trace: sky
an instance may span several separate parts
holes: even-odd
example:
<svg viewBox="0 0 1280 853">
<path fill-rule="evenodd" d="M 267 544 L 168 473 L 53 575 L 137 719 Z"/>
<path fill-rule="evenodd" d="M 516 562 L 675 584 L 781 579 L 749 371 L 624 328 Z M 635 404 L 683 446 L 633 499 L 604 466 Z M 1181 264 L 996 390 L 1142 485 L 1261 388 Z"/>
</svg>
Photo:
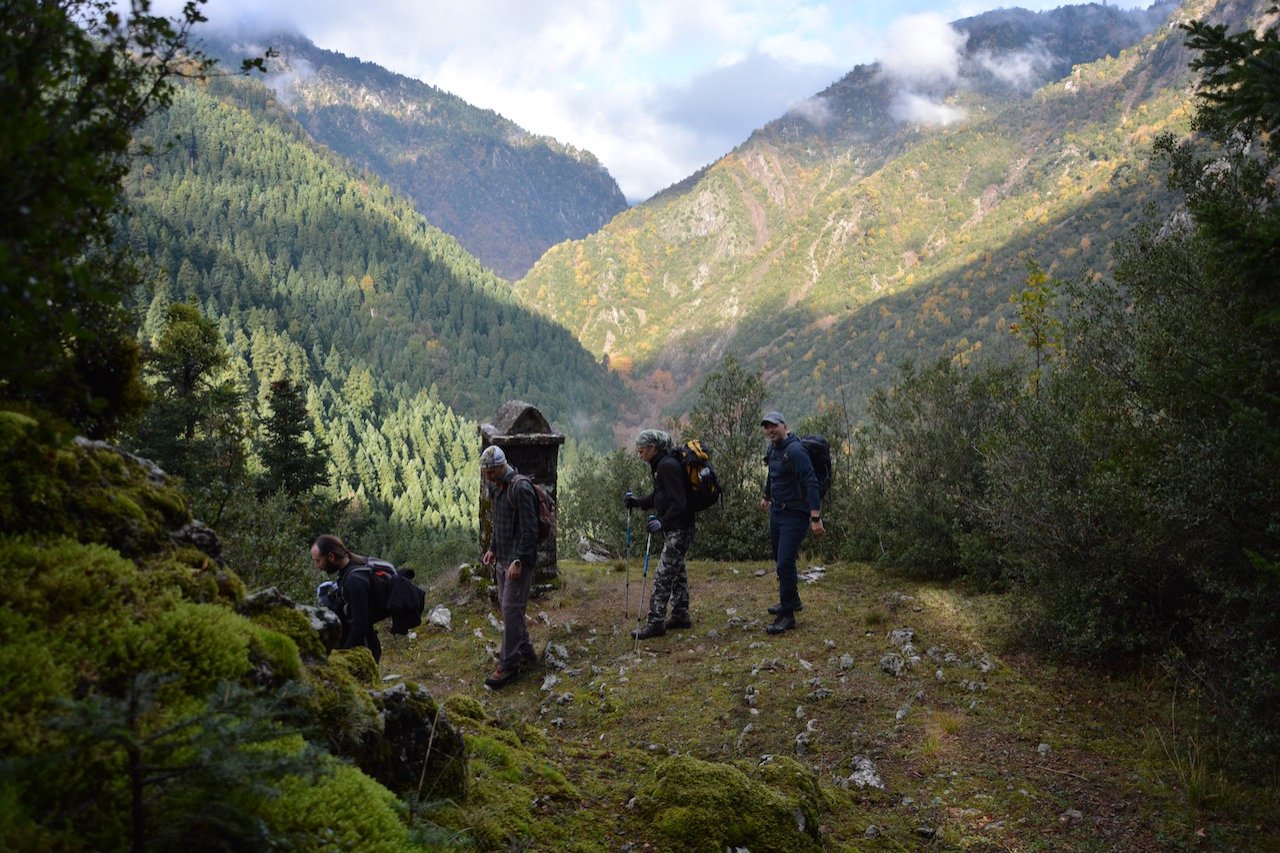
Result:
<svg viewBox="0 0 1280 853">
<path fill-rule="evenodd" d="M 963 42 L 946 24 L 1005 4 L 996 0 L 586 0 L 229 0 L 209 0 L 203 8 L 210 28 L 283 28 L 307 36 L 316 46 L 369 61 L 455 94 L 477 107 L 493 110 L 534 134 L 546 135 L 594 154 L 610 172 L 630 202 L 639 202 L 727 154 L 759 127 L 798 107 L 859 64 L 883 60 L 907 77 L 946 74 Z M 1025 0 L 1006 4 L 1039 11 L 1068 4 L 1062 0 Z M 907 102 L 903 109 L 924 112 L 944 105 Z M 174 0 L 157 0 L 156 11 L 171 11 L 180 5 Z M 942 110 L 934 118 L 944 122 L 955 117 Z"/>
</svg>

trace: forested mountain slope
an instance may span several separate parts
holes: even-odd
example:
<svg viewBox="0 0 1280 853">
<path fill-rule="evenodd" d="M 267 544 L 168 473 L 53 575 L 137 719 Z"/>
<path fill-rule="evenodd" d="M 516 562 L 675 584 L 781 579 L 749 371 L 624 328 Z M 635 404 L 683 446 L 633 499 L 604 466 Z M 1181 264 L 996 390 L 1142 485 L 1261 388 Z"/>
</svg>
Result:
<svg viewBox="0 0 1280 853">
<path fill-rule="evenodd" d="M 516 288 L 521 298 L 572 328 L 589 348 L 632 376 L 637 388 L 654 389 L 654 409 L 665 405 L 728 351 L 764 366 L 775 401 L 805 408 L 824 398 L 860 411 L 863 400 L 903 358 L 927 359 L 1005 347 L 1009 296 L 1023 288 L 1029 259 L 1059 276 L 1079 275 L 1106 267 L 1109 243 L 1146 204 L 1165 195 L 1146 167 L 1152 138 L 1160 131 L 1185 127 L 1190 79 L 1180 33 L 1163 24 L 1141 39 L 1171 9 L 1168 5 L 1141 12 L 1094 5 L 1037 13 L 1001 9 L 953 25 L 968 36 L 951 80 L 916 80 L 887 66 L 861 66 L 806 104 L 758 132 L 739 148 L 694 177 L 627 212 L 588 239 L 554 247 Z M 1208 13 L 1214 4 L 1197 0 L 1182 7 L 1179 17 Z"/>
<path fill-rule="evenodd" d="M 266 83 L 314 138 L 359 166 L 366 168 L 409 197 L 430 223 L 452 235 L 485 265 L 511 281 L 522 276 L 551 245 L 593 233 L 627 205 L 615 181 L 593 155 L 546 137 L 533 135 L 491 110 L 481 109 L 430 85 L 389 72 L 380 66 L 319 48 L 301 36 L 273 35 L 260 38 L 279 53 L 269 61 Z M 242 54 L 225 44 L 213 44 L 230 57 Z"/>
<path fill-rule="evenodd" d="M 616 376 L 601 368 L 567 331 L 516 303 L 505 283 L 486 270 L 453 239 L 427 224 L 406 199 L 314 144 L 261 83 L 217 79 L 206 85 L 182 87 L 170 109 L 153 119 L 145 134 L 153 141 L 181 138 L 179 144 L 135 167 L 126 184 L 132 210 L 125 232 L 136 250 L 153 260 L 156 289 L 138 298 L 146 336 L 154 336 L 169 301 L 196 301 L 220 326 L 233 352 L 233 369 L 262 412 L 271 380 L 283 377 L 305 384 L 309 411 L 329 449 L 331 478 L 340 495 L 356 494 L 381 504 L 391 519 L 438 529 L 474 529 L 476 421 L 489 418 L 506 399 L 519 398 L 536 403 L 556 426 L 578 437 L 604 436 L 626 390 Z"/>
</svg>

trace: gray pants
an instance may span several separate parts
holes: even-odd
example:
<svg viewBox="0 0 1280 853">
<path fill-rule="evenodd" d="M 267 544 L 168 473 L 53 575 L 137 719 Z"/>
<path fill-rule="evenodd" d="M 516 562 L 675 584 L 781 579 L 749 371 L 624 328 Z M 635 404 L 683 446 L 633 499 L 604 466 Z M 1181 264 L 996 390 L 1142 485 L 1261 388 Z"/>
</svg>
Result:
<svg viewBox="0 0 1280 853">
<path fill-rule="evenodd" d="M 525 616 L 526 608 L 534 575 L 533 560 L 525 561 L 519 580 L 511 581 L 507 579 L 506 562 L 495 569 L 498 593 L 498 601 L 502 617 L 503 633 L 499 665 L 502 672 L 513 672 L 520 668 L 522 657 L 531 658 L 535 653 L 528 634 Z"/>
<path fill-rule="evenodd" d="M 689 609 L 689 594 L 686 565 L 686 556 L 694 540 L 695 529 L 690 529 L 663 531 L 664 540 L 660 560 L 654 580 L 647 621 L 652 624 L 665 623 L 668 602 L 671 607 L 672 618 L 687 618 Z"/>
</svg>

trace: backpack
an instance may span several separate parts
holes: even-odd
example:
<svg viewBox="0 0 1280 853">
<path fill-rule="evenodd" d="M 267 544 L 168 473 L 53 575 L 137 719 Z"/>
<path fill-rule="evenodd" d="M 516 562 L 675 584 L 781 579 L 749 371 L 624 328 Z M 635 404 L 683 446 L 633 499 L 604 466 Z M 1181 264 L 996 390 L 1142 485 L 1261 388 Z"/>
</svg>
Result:
<svg viewBox="0 0 1280 853">
<path fill-rule="evenodd" d="M 832 483 L 832 466 L 829 442 L 824 436 L 813 434 L 798 436 L 799 440 L 809 456 L 819 484 L 820 499 L 825 499 Z"/>
<path fill-rule="evenodd" d="M 528 481 L 533 488 L 537 501 L 537 541 L 541 543 L 547 540 L 555 526 L 555 501 L 544 488 L 525 475 L 516 475 L 516 480 L 522 479 Z M 508 498 L 514 507 L 513 490 L 508 488 Z"/>
<path fill-rule="evenodd" d="M 699 440 L 691 439 L 684 444 L 675 448 L 672 452 L 684 467 L 688 478 L 688 499 L 691 509 L 696 512 L 705 510 L 717 503 L 721 498 L 723 491 L 710 460 L 710 451 L 703 448 Z"/>
<path fill-rule="evenodd" d="M 368 557 L 364 566 L 358 566 L 352 571 L 371 571 L 371 585 L 370 616 L 373 623 L 390 617 L 392 622 L 391 633 L 404 634 L 421 624 L 425 605 L 425 591 L 412 582 L 415 573 L 410 569 L 398 570 L 389 562 L 378 558 Z M 345 616 L 345 606 L 339 614 Z"/>
</svg>

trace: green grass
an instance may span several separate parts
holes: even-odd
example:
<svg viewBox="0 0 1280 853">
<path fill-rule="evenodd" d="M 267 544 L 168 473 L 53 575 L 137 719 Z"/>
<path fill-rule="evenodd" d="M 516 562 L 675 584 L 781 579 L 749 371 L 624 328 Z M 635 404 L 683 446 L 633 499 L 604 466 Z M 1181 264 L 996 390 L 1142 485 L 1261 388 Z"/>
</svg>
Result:
<svg viewBox="0 0 1280 853">
<path fill-rule="evenodd" d="M 1038 659 L 1011 644 L 1018 626 L 1007 601 L 886 576 L 860 564 L 831 564 L 823 578 L 800 589 L 805 605 L 797 629 L 775 638 L 765 634 L 766 606 L 777 599 L 776 581 L 768 564 L 694 562 L 690 567 L 692 629 L 641 643 L 637 654 L 630 636 L 640 595 L 638 563 L 632 564 L 628 613 L 625 565 L 562 564 L 563 589 L 529 606 L 530 632 L 540 655 L 549 643 L 568 652 L 568 669 L 556 671 L 542 662 L 500 693 L 481 687 L 500 636 L 489 620 L 489 605 L 443 577 L 429 593 L 429 605 L 442 601 L 453 610 L 453 633 L 424 630 L 416 638 L 385 641 L 382 670 L 423 682 L 438 696 L 471 696 L 485 708 L 486 722 L 461 721 L 475 745 L 473 777 L 485 784 L 516 784 L 510 768 L 520 767 L 519 793 L 535 805 L 519 817 L 520 837 L 505 837 L 491 818 L 480 847 L 519 843 L 530 849 L 617 849 L 627 844 L 662 846 L 662 840 L 636 799 L 671 755 L 754 769 L 768 754 L 797 760 L 823 795 L 819 834 L 826 849 L 1124 850 L 1276 848 L 1276 790 L 1233 780 L 1211 761 L 1210 733 L 1167 735 L 1169 685 L 1151 673 L 1108 674 Z M 917 661 L 896 678 L 880 671 L 879 658 L 892 651 L 891 630 L 914 628 Z M 885 788 L 846 787 L 856 755 L 870 758 Z M 493 746 L 519 743 L 520 760 Z M 476 810 L 494 809 L 492 796 L 477 799 Z"/>
</svg>

